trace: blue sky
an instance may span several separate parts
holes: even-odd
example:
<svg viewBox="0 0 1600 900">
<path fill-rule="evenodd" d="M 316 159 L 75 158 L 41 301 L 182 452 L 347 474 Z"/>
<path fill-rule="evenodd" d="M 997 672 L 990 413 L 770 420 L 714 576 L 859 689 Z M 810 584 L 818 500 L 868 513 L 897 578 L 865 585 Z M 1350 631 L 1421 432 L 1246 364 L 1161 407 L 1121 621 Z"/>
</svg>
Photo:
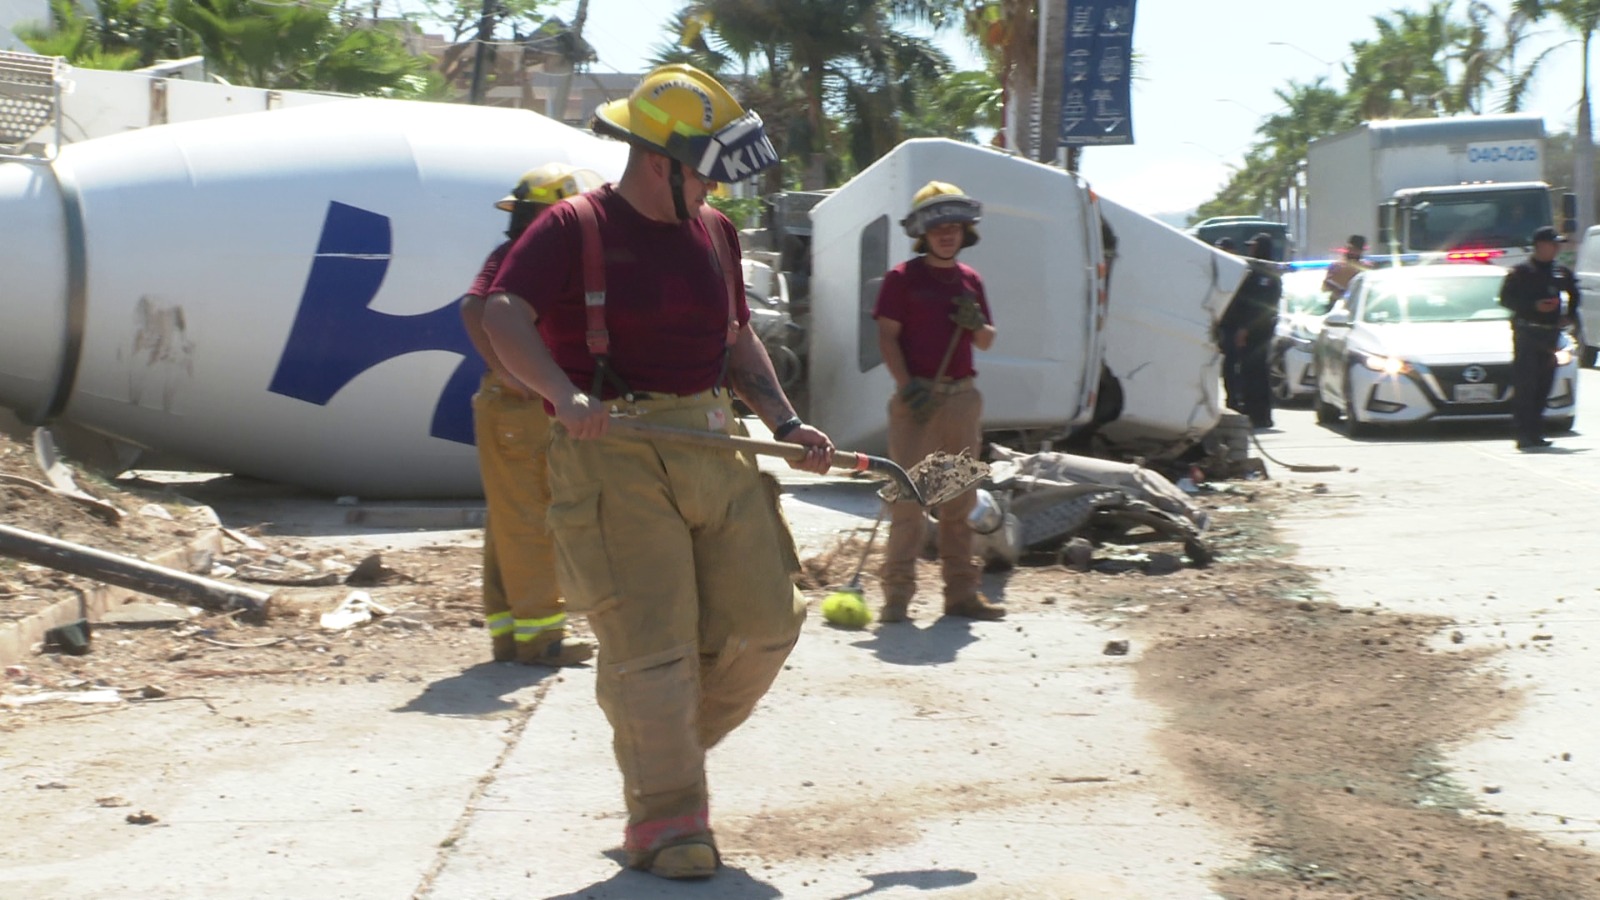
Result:
<svg viewBox="0 0 1600 900">
<path fill-rule="evenodd" d="M 1281 0 L 1249 4 L 1209 3 L 1196 0 L 1138 0 L 1134 44 L 1142 66 L 1133 94 L 1134 146 L 1091 148 L 1084 153 L 1083 173 L 1103 195 L 1150 214 L 1187 209 L 1211 197 L 1254 139 L 1255 125 L 1282 106 L 1272 92 L 1291 81 L 1308 82 L 1322 75 L 1342 86 L 1340 61 L 1348 58 L 1350 42 L 1375 36 L 1370 18 L 1401 8 L 1421 9 L 1425 0 Z M 683 0 L 591 0 L 585 35 L 598 51 L 600 71 L 641 71 L 652 46 L 665 39 L 663 28 Z M 1574 130 L 1581 77 L 1580 49 L 1571 43 L 1557 47 L 1546 59 L 1527 110 L 1544 114 L 1549 132 Z M 964 67 L 978 67 L 977 57 L 960 35 L 952 33 L 935 38 Z M 1568 39 L 1558 24 L 1549 20 L 1534 27 L 1541 33 L 1530 43 L 1542 48 Z M 570 21 L 577 0 L 563 0 L 554 12 Z M 1546 173 L 1553 182 L 1570 183 L 1570 173 Z M 1503 11 L 1509 3 L 1497 0 L 1490 5 Z"/>
</svg>

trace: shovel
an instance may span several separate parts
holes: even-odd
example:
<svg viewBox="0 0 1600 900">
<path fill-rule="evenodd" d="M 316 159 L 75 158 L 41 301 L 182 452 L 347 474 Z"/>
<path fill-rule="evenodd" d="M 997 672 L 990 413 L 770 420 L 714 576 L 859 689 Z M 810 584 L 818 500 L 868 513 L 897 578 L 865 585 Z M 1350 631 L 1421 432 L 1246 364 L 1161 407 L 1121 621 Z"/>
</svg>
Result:
<svg viewBox="0 0 1600 900">
<path fill-rule="evenodd" d="M 879 493 L 888 502 L 904 499 L 912 500 L 925 507 L 941 504 L 979 483 L 990 474 L 988 465 L 965 454 L 936 453 L 917 463 L 908 471 L 887 458 L 836 449 L 830 462 L 831 467 L 865 473 L 889 481 Z M 715 432 L 646 424 L 627 418 L 612 418 L 608 431 L 621 436 L 655 439 L 711 448 L 739 450 L 795 461 L 803 460 L 807 454 L 806 446 L 785 442 L 764 440 Z"/>
<path fill-rule="evenodd" d="M 795 462 L 804 460 L 809 448 L 799 444 L 764 440 L 715 432 L 646 424 L 625 418 L 612 418 L 608 431 L 625 436 L 656 439 L 716 449 L 742 450 L 760 455 L 772 456 Z M 835 449 L 830 462 L 830 467 L 872 474 L 889 481 L 898 488 L 899 495 L 925 505 L 923 494 L 903 467 L 886 458 Z"/>
</svg>

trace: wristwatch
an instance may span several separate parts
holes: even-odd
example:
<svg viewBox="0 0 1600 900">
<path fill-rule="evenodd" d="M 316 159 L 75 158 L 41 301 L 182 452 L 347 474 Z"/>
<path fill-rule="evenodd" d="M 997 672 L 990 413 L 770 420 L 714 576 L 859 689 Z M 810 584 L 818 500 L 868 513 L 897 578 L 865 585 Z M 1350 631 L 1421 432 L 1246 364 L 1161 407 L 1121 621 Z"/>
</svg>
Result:
<svg viewBox="0 0 1600 900">
<path fill-rule="evenodd" d="M 795 430 L 804 424 L 801 418 L 797 416 L 791 416 L 791 417 L 777 424 L 773 429 L 773 434 L 776 439 L 782 440 Z"/>
</svg>

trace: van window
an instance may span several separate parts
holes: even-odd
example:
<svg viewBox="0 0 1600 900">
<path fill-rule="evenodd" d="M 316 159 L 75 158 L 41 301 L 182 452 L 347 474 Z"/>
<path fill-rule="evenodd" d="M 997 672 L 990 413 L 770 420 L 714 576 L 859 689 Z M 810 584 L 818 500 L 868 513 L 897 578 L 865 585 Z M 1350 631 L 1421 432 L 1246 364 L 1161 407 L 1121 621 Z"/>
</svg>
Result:
<svg viewBox="0 0 1600 900">
<path fill-rule="evenodd" d="M 889 240 L 889 217 L 883 214 L 862 229 L 859 248 L 859 279 L 860 289 L 858 319 L 858 357 L 859 371 L 866 373 L 883 362 L 879 348 L 877 328 L 873 315 L 879 289 L 888 266 Z"/>
<path fill-rule="evenodd" d="M 1577 272 L 1600 273 L 1600 229 L 1592 229 L 1584 236 L 1577 253 L 1574 268 Z"/>
</svg>

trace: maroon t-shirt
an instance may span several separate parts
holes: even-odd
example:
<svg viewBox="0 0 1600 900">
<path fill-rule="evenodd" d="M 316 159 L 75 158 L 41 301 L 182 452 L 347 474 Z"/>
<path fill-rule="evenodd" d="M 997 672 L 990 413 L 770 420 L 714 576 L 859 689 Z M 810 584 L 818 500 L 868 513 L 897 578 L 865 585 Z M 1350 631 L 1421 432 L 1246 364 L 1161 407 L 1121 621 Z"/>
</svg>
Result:
<svg viewBox="0 0 1600 900">
<path fill-rule="evenodd" d="M 945 371 L 945 377 L 953 380 L 974 376 L 972 333 L 959 328 L 950 317 L 960 296 L 976 298 L 986 321 L 992 321 L 981 278 L 974 269 L 959 263 L 953 268 L 936 268 L 928 265 L 922 257 L 915 257 L 888 271 L 881 284 L 873 316 L 898 322 L 902 326 L 899 341 L 911 377 L 927 379 L 936 377 L 940 364 L 956 330 L 964 331 Z"/>
<path fill-rule="evenodd" d="M 469 296 L 487 297 L 496 275 L 512 244 L 512 241 L 505 241 L 494 250 L 487 258 L 468 292 Z"/>
<path fill-rule="evenodd" d="M 698 217 L 684 223 L 662 223 L 641 215 L 609 185 L 587 194 L 594 202 L 604 254 L 607 329 L 610 337 L 610 367 L 632 391 L 685 395 L 712 389 L 722 370 L 728 318 L 727 286 L 709 235 Z M 586 344 L 586 321 L 582 263 L 582 232 L 576 212 L 566 203 L 558 203 L 534 222 L 513 244 L 492 283 L 492 291 L 514 294 L 530 304 L 538 317 L 538 328 L 557 363 L 582 390 L 592 389 L 595 361 Z M 738 266 L 738 234 L 730 221 L 718 213 L 716 219 Z M 750 320 L 741 278 L 737 278 L 736 319 L 742 325 Z M 602 399 L 614 398 L 620 392 L 609 382 L 602 387 Z"/>
</svg>

